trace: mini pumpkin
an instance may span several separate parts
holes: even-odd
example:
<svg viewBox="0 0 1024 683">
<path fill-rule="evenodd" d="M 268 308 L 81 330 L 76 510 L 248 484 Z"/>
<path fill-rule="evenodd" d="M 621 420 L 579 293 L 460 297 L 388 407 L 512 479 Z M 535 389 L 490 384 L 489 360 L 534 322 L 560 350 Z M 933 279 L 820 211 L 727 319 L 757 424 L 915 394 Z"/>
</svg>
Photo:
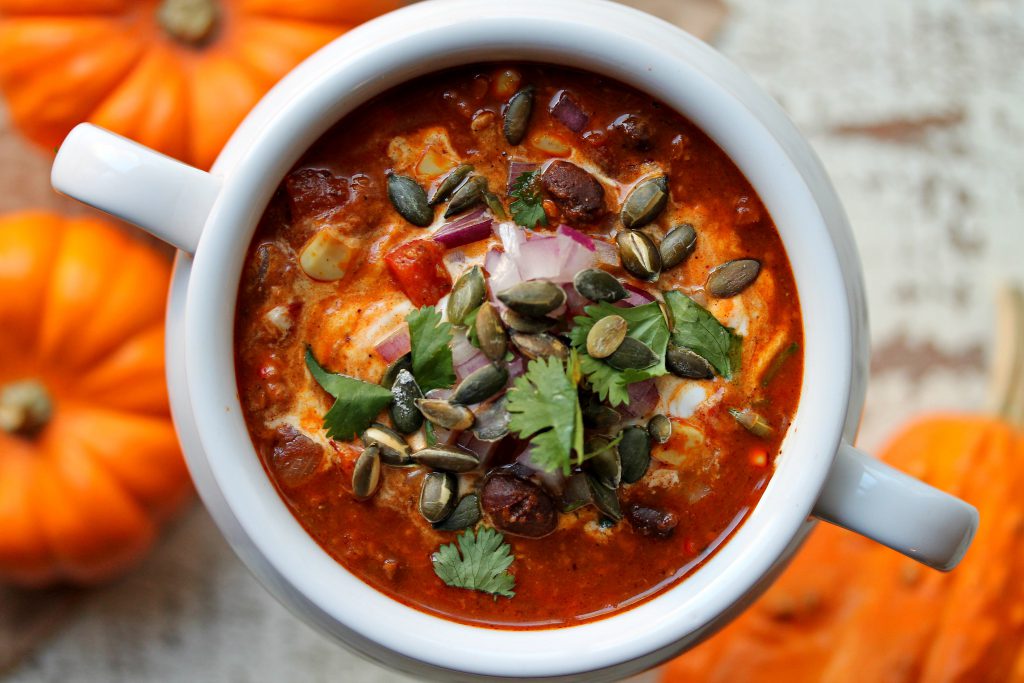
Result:
<svg viewBox="0 0 1024 683">
<path fill-rule="evenodd" d="M 967 556 L 955 571 L 945 574 L 929 570 L 892 551 L 837 528 L 822 524 L 777 582 L 752 608 L 718 635 L 671 663 L 664 672 L 663 683 L 859 683 L 882 681 L 889 683 L 1024 683 L 1024 551 L 1024 432 L 1024 301 L 1019 291 L 1008 291 L 1001 297 L 999 345 L 994 370 L 994 417 L 953 414 L 926 415 L 901 430 L 881 453 L 881 459 L 977 506 L 982 524 Z"/>
<path fill-rule="evenodd" d="M 242 118 L 271 86 L 305 57 L 357 24 L 396 7 L 400 0 L 5 0 L 0 0 L 0 88 L 6 96 L 14 124 L 30 139 L 50 150 L 59 144 L 74 125 L 87 120 L 194 165 L 207 169 Z"/>
<path fill-rule="evenodd" d="M 190 496 L 191 486 L 170 419 L 164 376 L 163 318 L 169 275 L 169 261 L 150 247 L 129 238 L 109 223 L 89 218 L 66 218 L 47 213 L 29 212 L 0 217 L 0 571 L 0 579 L 26 585 L 42 585 L 57 582 L 93 583 L 112 577 L 139 560 L 155 539 L 159 526 Z"/>
</svg>

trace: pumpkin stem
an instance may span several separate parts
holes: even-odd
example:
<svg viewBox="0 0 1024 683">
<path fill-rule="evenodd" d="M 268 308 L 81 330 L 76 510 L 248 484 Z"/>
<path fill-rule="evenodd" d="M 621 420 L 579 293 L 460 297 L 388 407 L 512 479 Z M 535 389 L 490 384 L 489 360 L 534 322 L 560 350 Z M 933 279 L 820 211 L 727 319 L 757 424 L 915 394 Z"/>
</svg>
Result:
<svg viewBox="0 0 1024 683">
<path fill-rule="evenodd" d="M 991 372 L 990 389 L 990 399 L 991 409 L 1001 418 L 1020 427 L 1024 427 L 1024 294 L 1019 287 L 1007 284 L 1000 288 L 997 299 L 997 320 L 995 349 Z"/>
<path fill-rule="evenodd" d="M 39 433 L 48 423 L 52 415 L 53 407 L 51 398 L 45 386 L 39 381 L 30 379 L 16 382 L 0 387 L 0 430 L 17 436 L 32 437 Z"/>
<path fill-rule="evenodd" d="M 157 11 L 157 22 L 169 36 L 178 42 L 191 47 L 200 47 L 211 37 L 218 25 L 220 18 L 218 0 L 162 0 Z"/>
</svg>

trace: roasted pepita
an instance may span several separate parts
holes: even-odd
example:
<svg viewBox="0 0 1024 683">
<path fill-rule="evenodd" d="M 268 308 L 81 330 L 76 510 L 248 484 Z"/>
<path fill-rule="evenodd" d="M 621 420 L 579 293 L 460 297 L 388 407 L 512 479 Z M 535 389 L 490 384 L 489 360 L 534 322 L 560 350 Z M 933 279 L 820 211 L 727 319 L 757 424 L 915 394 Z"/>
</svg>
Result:
<svg viewBox="0 0 1024 683">
<path fill-rule="evenodd" d="M 587 480 L 590 496 L 593 503 L 598 510 L 613 522 L 619 522 L 622 518 L 622 511 L 617 497 L 615 491 L 604 485 L 599 479 L 592 475 L 587 475 Z"/>
<path fill-rule="evenodd" d="M 461 498 L 452 512 L 443 520 L 433 524 L 433 528 L 442 531 L 460 531 L 474 526 L 482 517 L 479 496 L 475 493 L 470 493 Z"/>
<path fill-rule="evenodd" d="M 571 512 L 592 503 L 592 498 L 588 481 L 587 475 L 582 472 L 578 472 L 571 475 L 566 481 L 561 500 L 561 511 L 565 513 Z"/>
<path fill-rule="evenodd" d="M 475 320 L 475 329 L 481 350 L 491 361 L 499 361 L 505 356 L 508 346 L 508 336 L 502 324 L 496 307 L 489 302 L 484 302 L 478 310 Z"/>
<path fill-rule="evenodd" d="M 484 201 L 484 194 L 487 190 L 488 186 L 486 178 L 474 175 L 467 178 L 454 192 L 444 213 L 446 219 L 463 212 Z"/>
<path fill-rule="evenodd" d="M 626 270 L 639 279 L 649 281 L 656 281 L 662 269 L 661 257 L 657 247 L 648 235 L 638 230 L 628 230 L 619 232 L 616 236 L 616 241 L 619 248 L 621 261 Z"/>
<path fill-rule="evenodd" d="M 436 445 L 419 450 L 412 454 L 414 461 L 418 464 L 437 470 L 458 473 L 464 473 L 477 468 L 480 464 L 479 457 L 475 453 L 452 446 Z"/>
<path fill-rule="evenodd" d="M 595 454 L 587 461 L 587 465 L 594 476 L 603 484 L 611 489 L 617 489 L 622 481 L 623 471 L 619 453 L 616 446 L 612 445 L 609 439 L 600 436 L 591 438 L 586 445 L 586 452 Z"/>
<path fill-rule="evenodd" d="M 593 403 L 583 407 L 582 414 L 584 425 L 595 430 L 600 433 L 605 434 L 610 434 L 616 432 L 619 428 L 622 418 L 618 411 L 606 405 L 598 403 Z"/>
<path fill-rule="evenodd" d="M 519 145 L 524 139 L 528 129 L 534 102 L 534 88 L 530 86 L 520 90 L 509 100 L 505 110 L 503 131 L 505 137 L 510 145 Z"/>
<path fill-rule="evenodd" d="M 472 430 L 478 440 L 492 442 L 498 441 L 508 435 L 511 416 L 507 408 L 507 395 L 504 395 L 477 412 L 475 421 Z"/>
<path fill-rule="evenodd" d="M 468 270 L 462 273 L 454 285 L 447 301 L 446 310 L 449 322 L 458 326 L 464 324 L 465 319 L 471 312 L 482 304 L 486 296 L 486 286 L 484 276 L 479 266 L 474 266 Z"/>
<path fill-rule="evenodd" d="M 666 176 L 660 175 L 642 181 L 634 187 L 623 203 L 620 215 L 621 221 L 626 228 L 637 229 L 653 222 L 663 212 L 668 200 L 668 182 Z"/>
<path fill-rule="evenodd" d="M 574 278 L 573 283 L 577 292 L 586 299 L 597 302 L 615 302 L 628 297 L 628 292 L 619 280 L 606 271 L 595 268 L 581 270 Z"/>
<path fill-rule="evenodd" d="M 434 213 L 428 202 L 425 191 L 416 181 L 409 177 L 391 173 L 387 179 L 387 190 L 389 199 L 397 212 L 410 223 L 419 227 L 427 227 L 433 222 Z"/>
<path fill-rule="evenodd" d="M 650 442 L 647 430 L 637 426 L 632 426 L 623 430 L 621 439 L 618 445 L 618 450 L 622 467 L 622 482 L 629 484 L 635 483 L 641 480 L 648 469 L 650 461 Z"/>
<path fill-rule="evenodd" d="M 502 321 L 508 329 L 518 332 L 529 334 L 535 334 L 549 330 L 559 322 L 552 318 L 544 316 L 538 317 L 524 315 L 515 311 L 510 308 L 505 308 L 500 315 Z"/>
<path fill-rule="evenodd" d="M 510 308 L 523 315 L 530 316 L 543 316 L 562 306 L 566 300 L 566 294 L 562 287 L 544 280 L 532 280 L 518 283 L 507 289 L 498 293 L 498 299 Z"/>
<path fill-rule="evenodd" d="M 380 450 L 380 458 L 383 463 L 390 466 L 403 467 L 413 464 L 410 453 L 410 447 L 403 437 L 395 431 L 384 425 L 376 423 L 368 428 L 362 435 L 361 440 L 365 446 L 377 445 Z"/>
<path fill-rule="evenodd" d="M 676 227 L 666 234 L 659 245 L 659 250 L 662 261 L 662 268 L 666 270 L 674 267 L 686 260 L 695 249 L 697 237 L 696 231 L 692 225 L 687 223 Z"/>
<path fill-rule="evenodd" d="M 714 369 L 706 359 L 687 348 L 675 345 L 670 343 L 666 353 L 666 367 L 673 374 L 680 377 L 690 379 L 711 379 L 714 375 Z"/>
<path fill-rule="evenodd" d="M 416 431 L 422 426 L 423 417 L 416 405 L 417 399 L 421 399 L 423 395 L 411 372 L 402 368 L 397 374 L 396 379 L 391 388 L 393 401 L 389 408 L 389 414 L 396 430 L 405 434 L 410 434 Z"/>
<path fill-rule="evenodd" d="M 729 413 L 734 417 L 739 424 L 752 434 L 760 438 L 768 438 L 773 434 L 773 429 L 769 422 L 762 416 L 749 408 L 742 409 L 744 410 L 729 409 Z"/>
<path fill-rule="evenodd" d="M 352 478 L 352 492 L 357 499 L 364 500 L 370 498 L 376 491 L 380 481 L 381 469 L 380 452 L 377 446 L 372 445 L 365 448 L 354 463 Z"/>
<path fill-rule="evenodd" d="M 542 334 L 530 335 L 518 333 L 510 335 L 515 346 L 523 356 L 530 360 L 539 358 L 554 357 L 565 360 L 569 354 L 568 347 L 562 342 L 549 334 Z"/>
<path fill-rule="evenodd" d="M 661 444 L 667 443 L 672 434 L 672 422 L 668 417 L 662 414 L 656 414 L 648 421 L 647 428 L 648 435 L 652 441 Z"/>
<path fill-rule="evenodd" d="M 587 352 L 591 357 L 600 359 L 609 357 L 618 349 L 627 335 L 628 327 L 625 319 L 617 315 L 609 315 L 599 319 L 593 326 L 586 337 L 586 346 Z"/>
<path fill-rule="evenodd" d="M 604 360 L 611 366 L 619 370 L 635 369 L 640 370 L 645 369 L 657 364 L 659 357 L 654 351 L 640 340 L 626 336 L 615 351 Z"/>
<path fill-rule="evenodd" d="M 711 295 L 717 298 L 729 298 L 737 295 L 747 288 L 756 280 L 761 268 L 760 262 L 754 259 L 739 259 L 726 262 L 716 267 L 709 273 L 705 287 L 706 291 Z"/>
<path fill-rule="evenodd" d="M 507 384 L 509 376 L 507 368 L 503 365 L 488 364 L 471 373 L 456 388 L 450 400 L 454 403 L 464 405 L 470 405 L 480 403 L 495 395 Z"/>
<path fill-rule="evenodd" d="M 425 475 L 422 482 L 418 505 L 421 514 L 430 524 L 438 523 L 447 518 L 454 508 L 457 502 L 456 498 L 458 485 L 458 481 L 454 474 L 446 472 L 430 472 Z"/>
<path fill-rule="evenodd" d="M 433 424 L 445 429 L 462 431 L 471 427 L 474 422 L 473 412 L 464 406 L 454 404 L 446 400 L 421 398 L 416 401 L 416 405 L 423 417 Z"/>
<path fill-rule="evenodd" d="M 412 368 L 412 364 L 411 353 L 406 353 L 394 360 L 387 368 L 379 384 L 388 389 L 392 388 L 399 372 L 404 369 L 411 372 Z"/>
<path fill-rule="evenodd" d="M 472 164 L 460 164 L 447 174 L 435 188 L 428 197 L 428 202 L 429 206 L 433 207 L 447 200 L 474 168 Z"/>
</svg>

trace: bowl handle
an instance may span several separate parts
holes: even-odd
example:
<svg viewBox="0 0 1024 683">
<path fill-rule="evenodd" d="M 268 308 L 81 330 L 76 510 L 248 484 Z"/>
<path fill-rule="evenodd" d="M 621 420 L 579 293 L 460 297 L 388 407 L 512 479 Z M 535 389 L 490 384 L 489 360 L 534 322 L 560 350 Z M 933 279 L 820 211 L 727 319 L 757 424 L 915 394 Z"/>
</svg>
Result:
<svg viewBox="0 0 1024 683">
<path fill-rule="evenodd" d="M 813 511 L 814 516 L 868 537 L 931 567 L 944 571 L 952 570 L 964 556 L 978 527 L 979 515 L 973 506 L 905 474 L 845 443 L 840 448 L 827 481 Z"/>
<path fill-rule="evenodd" d="M 142 228 L 156 237 L 189 254 L 194 254 L 204 224 L 221 187 L 220 179 L 92 124 L 82 123 L 71 131 L 59 149 L 51 171 L 51 184 L 57 191 Z"/>
</svg>

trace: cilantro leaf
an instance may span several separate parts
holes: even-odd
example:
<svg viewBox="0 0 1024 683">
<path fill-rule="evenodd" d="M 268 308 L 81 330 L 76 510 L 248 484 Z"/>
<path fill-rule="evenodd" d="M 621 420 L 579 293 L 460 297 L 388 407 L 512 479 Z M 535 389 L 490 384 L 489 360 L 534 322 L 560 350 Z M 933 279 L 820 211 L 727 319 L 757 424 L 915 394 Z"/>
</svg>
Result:
<svg viewBox="0 0 1024 683">
<path fill-rule="evenodd" d="M 514 559 L 509 545 L 505 542 L 502 534 L 488 527 L 482 527 L 476 532 L 467 528 L 457 539 L 458 547 L 453 543 L 441 546 L 431 559 L 435 573 L 445 584 L 454 587 L 480 591 L 494 596 L 514 597 L 515 577 L 507 571 Z"/>
<path fill-rule="evenodd" d="M 456 377 L 453 366 L 451 346 L 452 340 L 451 323 L 441 323 L 441 314 L 432 306 L 425 306 L 409 313 L 406 317 L 409 329 L 412 361 L 412 372 L 420 388 L 424 393 L 432 389 L 450 387 L 455 383 Z"/>
<path fill-rule="evenodd" d="M 328 373 L 314 357 L 311 350 L 307 347 L 305 360 L 308 369 L 316 381 L 325 391 L 336 399 L 334 404 L 324 418 L 323 424 L 329 438 L 344 441 L 352 439 L 367 428 L 381 411 L 391 403 L 393 397 L 389 389 L 340 374 Z"/>
<path fill-rule="evenodd" d="M 602 400 L 607 400 L 613 406 L 629 404 L 628 385 L 662 375 L 667 373 L 664 359 L 669 337 L 668 327 L 658 302 L 654 302 L 631 308 L 618 307 L 603 302 L 585 307 L 586 316 L 577 316 L 574 320 L 575 325 L 570 334 L 571 344 L 580 351 L 580 365 L 592 388 Z M 617 370 L 603 361 L 591 357 L 585 352 L 587 336 L 594 324 L 600 319 L 613 314 L 623 317 L 627 321 L 628 336 L 635 338 L 649 346 L 659 358 L 658 364 L 643 370 Z"/>
<path fill-rule="evenodd" d="M 584 454 L 582 416 L 577 389 L 580 371 L 577 356 L 573 351 L 566 368 L 559 359 L 554 357 L 540 358 L 530 361 L 526 373 L 516 379 L 508 394 L 507 409 L 511 416 L 508 428 L 525 439 L 529 438 L 533 449 L 531 457 L 535 464 L 549 471 L 562 470 L 567 476 L 570 472 L 573 451 L 577 456 L 577 461 L 581 463 Z"/>
<path fill-rule="evenodd" d="M 708 311 L 684 294 L 675 290 L 664 292 L 665 302 L 673 316 L 674 324 L 672 335 L 673 343 L 687 348 L 706 359 L 718 373 L 728 380 L 740 369 L 740 365 L 742 338 L 727 327 L 723 325 Z"/>
<path fill-rule="evenodd" d="M 549 224 L 542 205 L 543 199 L 538 188 L 539 171 L 522 172 L 513 182 L 512 188 L 509 194 L 515 200 L 510 205 L 512 216 L 516 223 L 524 227 L 534 229 L 538 223 L 545 226 Z"/>
</svg>

